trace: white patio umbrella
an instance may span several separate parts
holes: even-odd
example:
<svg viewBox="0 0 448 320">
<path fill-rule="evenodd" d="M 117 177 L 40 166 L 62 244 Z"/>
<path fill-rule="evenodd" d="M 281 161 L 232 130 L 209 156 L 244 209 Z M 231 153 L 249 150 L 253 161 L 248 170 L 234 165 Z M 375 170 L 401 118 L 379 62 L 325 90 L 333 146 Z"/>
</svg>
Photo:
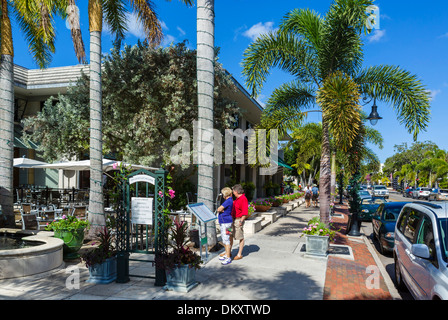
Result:
<svg viewBox="0 0 448 320">
<path fill-rule="evenodd" d="M 14 158 L 13 161 L 13 166 L 19 168 L 35 168 L 36 166 L 43 165 L 48 165 L 48 163 L 41 161 L 36 160 L 23 157 L 19 158 Z"/>
<path fill-rule="evenodd" d="M 54 163 L 50 164 L 37 165 L 33 168 L 52 169 L 66 170 L 81 171 L 90 170 L 90 160 L 81 160 L 79 161 L 67 161 Z M 103 159 L 103 170 L 107 172 L 107 171 L 114 170 L 114 166 L 115 162 L 119 167 L 122 162 L 114 160 Z M 159 168 L 155 168 L 144 166 L 124 163 L 124 165 L 129 166 L 134 169 L 139 169 L 156 170 Z"/>
</svg>

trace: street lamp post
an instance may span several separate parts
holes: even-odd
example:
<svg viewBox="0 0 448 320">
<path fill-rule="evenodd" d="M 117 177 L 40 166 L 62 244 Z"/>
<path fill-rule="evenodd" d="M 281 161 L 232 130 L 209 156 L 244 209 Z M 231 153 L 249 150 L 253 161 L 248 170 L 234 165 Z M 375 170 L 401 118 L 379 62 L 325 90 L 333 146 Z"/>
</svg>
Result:
<svg viewBox="0 0 448 320">
<path fill-rule="evenodd" d="M 339 174 L 339 193 L 340 199 L 339 204 L 343 205 L 343 185 L 344 167 L 342 166 L 340 171 Z"/>
<path fill-rule="evenodd" d="M 380 120 L 383 118 L 381 117 L 380 117 L 377 111 L 376 100 L 374 97 L 374 102 L 372 106 L 372 110 L 368 118 L 366 119 L 370 121 L 371 125 L 375 126 L 377 124 L 378 120 Z"/>
</svg>

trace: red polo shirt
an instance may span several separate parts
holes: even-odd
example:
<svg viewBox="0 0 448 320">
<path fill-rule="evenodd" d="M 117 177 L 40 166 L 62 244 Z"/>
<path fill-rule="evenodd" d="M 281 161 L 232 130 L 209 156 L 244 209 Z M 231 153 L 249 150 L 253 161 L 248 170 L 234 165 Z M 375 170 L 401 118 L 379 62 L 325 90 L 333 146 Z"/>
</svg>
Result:
<svg viewBox="0 0 448 320">
<path fill-rule="evenodd" d="M 232 215 L 233 218 L 240 218 L 243 216 L 247 216 L 248 214 L 248 201 L 244 194 L 243 194 L 233 202 Z"/>
</svg>

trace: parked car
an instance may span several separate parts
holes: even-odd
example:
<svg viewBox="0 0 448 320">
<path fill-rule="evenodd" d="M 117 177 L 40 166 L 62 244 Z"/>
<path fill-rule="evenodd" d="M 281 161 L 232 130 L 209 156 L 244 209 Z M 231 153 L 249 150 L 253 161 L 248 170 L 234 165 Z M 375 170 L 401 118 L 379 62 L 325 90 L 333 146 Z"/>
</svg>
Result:
<svg viewBox="0 0 448 320">
<path fill-rule="evenodd" d="M 412 197 L 412 191 L 415 189 L 411 187 L 409 188 L 404 190 L 403 195 L 405 197 Z"/>
<path fill-rule="evenodd" d="M 366 199 L 371 199 L 372 197 L 370 193 L 366 190 L 359 190 L 358 193 L 361 199 L 361 200 Z"/>
<path fill-rule="evenodd" d="M 413 202 L 405 205 L 402 210 L 396 224 L 395 231 L 395 239 L 393 253 L 395 265 L 395 273 L 396 283 L 399 288 L 407 287 L 412 295 L 416 299 L 448 299 L 448 260 L 447 256 L 448 216 L 447 212 L 448 208 L 448 203 L 444 202 L 439 203 L 417 202 Z"/>
<path fill-rule="evenodd" d="M 424 199 L 428 200 L 431 189 L 426 187 L 421 187 L 414 189 L 412 192 L 412 198 L 417 199 Z"/>
<path fill-rule="evenodd" d="M 380 205 L 386 202 L 388 202 L 383 198 L 377 198 L 373 197 L 370 199 L 365 199 L 361 200 L 361 205 L 359 217 L 362 221 L 371 221 L 373 215 L 377 210 Z"/>
<path fill-rule="evenodd" d="M 372 225 L 374 238 L 378 240 L 380 251 L 383 255 L 387 252 L 392 252 L 394 245 L 394 235 L 396 222 L 403 206 L 410 202 L 385 202 L 387 203 L 380 204 L 377 210 L 372 217 Z"/>
<path fill-rule="evenodd" d="M 429 200 L 448 200 L 448 189 L 433 189 L 430 193 L 428 199 Z"/>
<path fill-rule="evenodd" d="M 385 186 L 381 185 L 374 185 L 372 191 L 372 196 L 377 197 L 383 197 L 387 199 L 389 198 L 389 192 L 387 188 Z"/>
</svg>

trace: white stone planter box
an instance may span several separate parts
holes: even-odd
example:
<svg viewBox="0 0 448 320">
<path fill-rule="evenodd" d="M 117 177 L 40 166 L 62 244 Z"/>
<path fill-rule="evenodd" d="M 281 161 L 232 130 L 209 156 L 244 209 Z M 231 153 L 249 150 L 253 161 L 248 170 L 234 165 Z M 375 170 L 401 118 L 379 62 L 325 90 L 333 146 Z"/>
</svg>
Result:
<svg viewBox="0 0 448 320">
<path fill-rule="evenodd" d="M 261 230 L 262 228 L 262 221 L 265 220 L 261 217 L 252 217 L 249 219 L 245 220 L 244 225 L 244 233 L 247 234 L 253 234 Z"/>
<path fill-rule="evenodd" d="M 323 256 L 327 256 L 329 247 L 329 237 L 327 236 L 310 235 L 306 235 L 306 253 L 309 255 Z"/>
<path fill-rule="evenodd" d="M 277 212 L 275 211 L 270 211 L 272 210 L 264 212 L 259 213 L 259 216 L 263 217 L 264 219 L 270 223 L 275 223 L 273 222 L 277 221 Z"/>
</svg>

